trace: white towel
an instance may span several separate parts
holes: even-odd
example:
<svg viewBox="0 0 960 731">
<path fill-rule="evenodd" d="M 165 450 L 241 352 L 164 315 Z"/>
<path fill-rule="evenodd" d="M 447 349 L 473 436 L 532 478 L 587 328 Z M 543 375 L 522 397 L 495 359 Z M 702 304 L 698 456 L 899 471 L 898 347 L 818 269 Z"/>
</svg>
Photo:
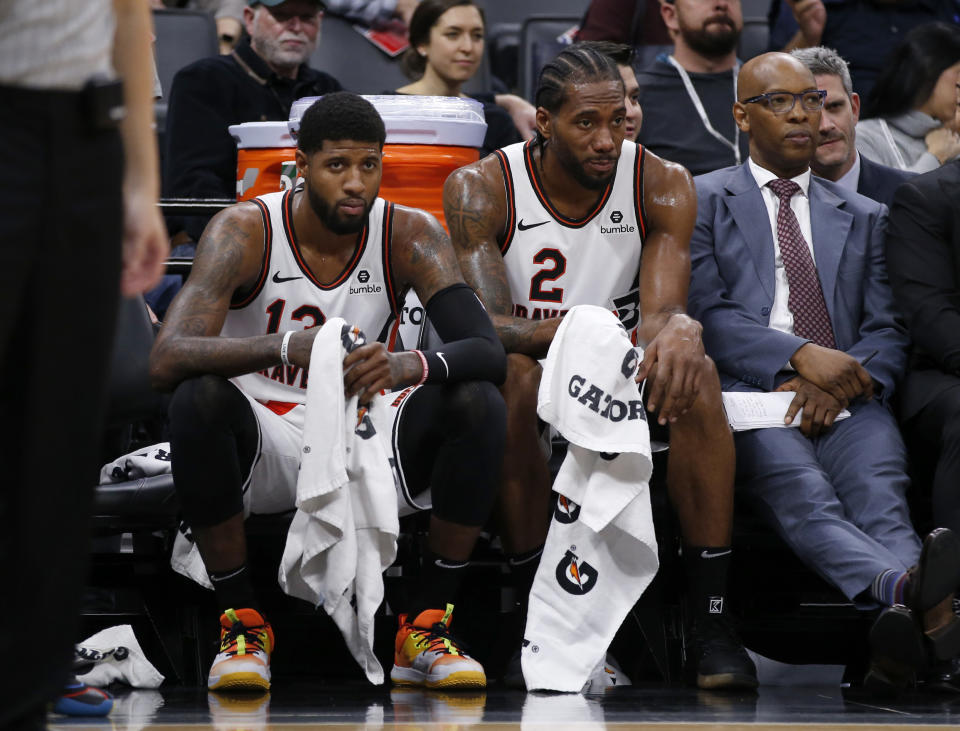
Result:
<svg viewBox="0 0 960 731">
<path fill-rule="evenodd" d="M 92 666 L 87 672 L 77 676 L 80 681 L 94 687 L 105 688 L 115 681 L 121 681 L 135 688 L 151 689 L 159 687 L 165 678 L 148 660 L 142 650 L 130 624 L 108 627 L 88 638 L 75 647 L 76 662 L 91 662 Z"/>
<path fill-rule="evenodd" d="M 527 689 L 580 692 L 603 657 L 623 619 L 653 578 L 658 568 L 657 548 L 651 513 L 648 482 L 652 470 L 648 428 L 634 377 L 642 356 L 634 349 L 617 318 L 603 308 L 579 305 L 568 312 L 557 332 L 547 356 L 538 399 L 538 413 L 571 442 L 553 488 L 560 495 L 531 592 L 521 660 Z"/>
<path fill-rule="evenodd" d="M 374 615 L 384 595 L 382 572 L 394 561 L 399 527 L 393 476 L 387 452 L 365 411 L 358 412 L 357 397 L 344 400 L 342 361 L 350 344 L 351 331 L 341 318 L 329 319 L 314 341 L 309 374 L 302 458 L 297 486 L 297 510 L 289 531 L 279 573 L 280 586 L 289 594 L 324 607 L 339 628 L 351 652 L 372 684 L 383 684 L 384 673 L 373 651 Z M 370 409 L 379 408 L 376 398 Z"/>
<path fill-rule="evenodd" d="M 163 442 L 122 456 L 102 467 L 100 474 L 100 484 L 107 484 L 132 480 L 170 473 L 172 469 L 170 442 Z"/>
<path fill-rule="evenodd" d="M 538 396 L 538 416 L 555 427 L 568 441 L 588 449 L 610 453 L 631 452 L 650 455 L 649 432 L 641 398 L 633 378 L 643 357 L 642 350 L 633 346 L 618 319 L 604 308 L 582 304 L 571 309 L 564 318 L 555 335 L 545 359 Z"/>
</svg>

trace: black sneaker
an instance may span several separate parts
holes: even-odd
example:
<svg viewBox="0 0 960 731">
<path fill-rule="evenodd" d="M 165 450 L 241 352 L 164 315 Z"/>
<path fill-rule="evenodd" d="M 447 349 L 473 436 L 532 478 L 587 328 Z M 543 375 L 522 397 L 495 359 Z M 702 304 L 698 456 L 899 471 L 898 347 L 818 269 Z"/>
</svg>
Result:
<svg viewBox="0 0 960 731">
<path fill-rule="evenodd" d="M 746 652 L 726 614 L 694 619 L 690 632 L 690 641 L 688 645 L 688 660 L 694 664 L 696 675 L 696 685 L 702 689 L 718 690 L 739 689 L 755 689 L 758 685 L 756 668 L 752 660 Z"/>
</svg>

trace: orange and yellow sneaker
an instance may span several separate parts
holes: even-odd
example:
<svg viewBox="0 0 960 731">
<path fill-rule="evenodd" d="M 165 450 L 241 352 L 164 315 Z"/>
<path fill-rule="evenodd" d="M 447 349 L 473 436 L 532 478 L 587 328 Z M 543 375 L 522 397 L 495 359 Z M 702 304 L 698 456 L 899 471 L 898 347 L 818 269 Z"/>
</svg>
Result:
<svg viewBox="0 0 960 731">
<path fill-rule="evenodd" d="M 270 686 L 270 655 L 274 646 L 273 630 L 258 611 L 251 609 L 228 609 L 221 616 L 221 639 L 220 650 L 213 662 L 208 677 L 208 689 L 215 690 L 267 691 Z"/>
<path fill-rule="evenodd" d="M 453 605 L 448 603 L 445 610 L 424 610 L 412 622 L 407 620 L 407 615 L 399 615 L 400 627 L 396 636 L 395 649 L 395 660 L 390 679 L 397 685 L 408 685 L 447 689 L 478 689 L 487 687 L 483 666 L 460 649 L 449 633 Z"/>
</svg>

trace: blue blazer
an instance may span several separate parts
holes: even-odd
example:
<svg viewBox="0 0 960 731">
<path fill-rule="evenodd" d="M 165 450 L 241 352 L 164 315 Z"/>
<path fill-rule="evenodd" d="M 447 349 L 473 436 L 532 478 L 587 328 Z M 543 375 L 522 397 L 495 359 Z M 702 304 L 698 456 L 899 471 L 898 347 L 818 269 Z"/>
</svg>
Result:
<svg viewBox="0 0 960 731">
<path fill-rule="evenodd" d="M 724 390 L 772 390 L 790 375 L 780 372 L 797 349 L 809 341 L 768 327 L 775 290 L 774 239 L 762 195 L 746 163 L 695 177 L 699 212 L 691 243 L 690 314 L 702 323 L 705 349 L 717 364 Z M 813 246 L 818 273 L 838 348 L 861 360 L 878 351 L 866 368 L 880 387 L 878 396 L 888 400 L 906 365 L 908 338 L 895 308 L 884 261 L 884 238 L 888 208 L 859 194 L 849 192 L 827 181 L 812 176 L 809 191 Z"/>
<path fill-rule="evenodd" d="M 874 162 L 860 154 L 860 172 L 858 180 L 857 192 L 867 197 L 884 204 L 889 207 L 892 203 L 895 191 L 902 183 L 915 177 L 915 173 L 900 170 Z"/>
</svg>

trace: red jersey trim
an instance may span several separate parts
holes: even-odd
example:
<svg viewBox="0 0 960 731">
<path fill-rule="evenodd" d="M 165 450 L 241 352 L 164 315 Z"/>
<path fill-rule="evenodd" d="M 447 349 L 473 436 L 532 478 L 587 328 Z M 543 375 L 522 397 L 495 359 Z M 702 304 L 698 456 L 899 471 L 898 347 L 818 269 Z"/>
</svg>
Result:
<svg viewBox="0 0 960 731">
<path fill-rule="evenodd" d="M 260 212 L 264 229 L 264 251 L 262 259 L 260 273 L 256 284 L 252 290 L 239 301 L 230 303 L 230 309 L 241 309 L 253 302 L 262 290 L 269 271 L 270 256 L 272 244 L 272 225 L 268 207 L 259 198 L 255 198 L 251 201 L 257 205 Z"/>
<path fill-rule="evenodd" d="M 634 202 L 635 214 L 639 226 L 641 237 L 641 241 L 645 240 L 646 234 L 646 222 L 644 202 L 644 168 L 646 151 L 642 145 L 637 144 L 637 152 L 634 163 L 634 190 L 635 198 Z"/>
<path fill-rule="evenodd" d="M 368 226 L 366 222 L 359 234 L 354 256 L 333 282 L 325 284 L 316 279 L 301 254 L 300 248 L 292 222 L 292 211 L 293 189 L 285 193 L 282 204 L 284 230 L 297 264 L 309 281 L 322 290 L 331 290 L 341 285 L 352 273 L 359 262 L 366 247 L 367 241 Z"/>
<path fill-rule="evenodd" d="M 570 228 L 581 228 L 587 224 L 602 210 L 610 196 L 613 188 L 613 180 L 609 183 L 600 195 L 593 211 L 581 219 L 574 219 L 566 217 L 559 213 L 552 205 L 544 191 L 532 157 L 532 140 L 524 144 L 524 159 L 529 179 L 536 195 L 540 202 L 551 216 L 560 224 Z"/>
<path fill-rule="evenodd" d="M 506 255 L 514 234 L 516 222 L 516 211 L 515 196 L 510 165 L 505 153 L 498 149 L 494 151 L 499 161 L 504 181 L 505 191 L 507 202 L 507 209 L 508 213 L 505 228 L 503 241 L 500 247 L 501 254 Z"/>
</svg>

